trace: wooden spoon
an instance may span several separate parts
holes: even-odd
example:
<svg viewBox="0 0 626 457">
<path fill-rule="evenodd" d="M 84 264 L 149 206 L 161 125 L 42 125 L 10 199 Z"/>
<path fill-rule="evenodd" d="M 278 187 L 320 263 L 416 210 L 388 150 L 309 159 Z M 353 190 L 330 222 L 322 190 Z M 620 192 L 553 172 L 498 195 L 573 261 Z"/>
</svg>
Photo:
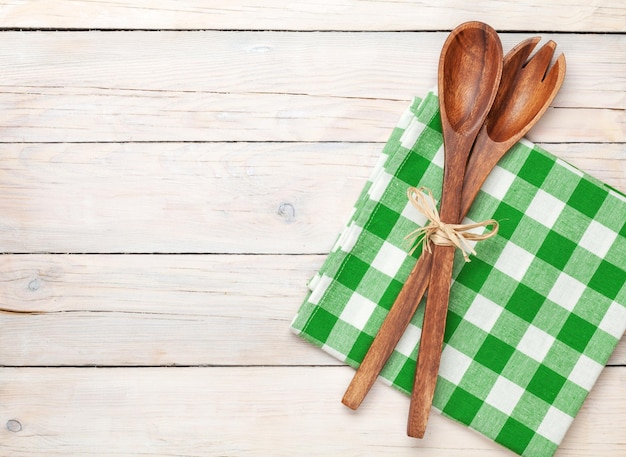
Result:
<svg viewBox="0 0 626 457">
<path fill-rule="evenodd" d="M 358 407 L 371 388 L 411 320 L 428 286 L 433 255 L 424 250 L 384 321 L 344 396 L 342 402 L 353 409 Z M 488 174 L 485 169 L 477 170 L 478 159 L 488 160 L 495 165 L 507 151 L 511 144 L 516 143 L 527 132 L 520 130 L 516 136 L 511 136 L 506 142 L 498 143 L 492 140 L 487 147 L 489 129 L 482 128 L 472 150 L 466 171 L 463 188 L 461 218 L 465 217 Z M 510 96 L 517 96 L 519 100 L 528 97 L 529 92 L 524 95 L 512 95 L 523 87 L 517 73 L 523 70 L 526 60 L 539 41 L 539 37 L 524 40 L 505 55 L 501 82 L 492 109 L 485 122 L 492 125 L 496 122 L 495 116 L 502 111 L 502 106 Z M 533 118 L 527 125 L 527 130 L 531 128 L 546 110 L 561 86 L 565 72 L 565 61 L 562 55 L 555 66 L 558 70 L 552 69 L 545 81 L 551 81 L 545 84 L 551 88 L 551 92 Z M 551 82 L 555 77 L 551 73 L 557 73 L 556 81 Z M 520 82 L 519 88 L 511 82 Z M 484 145 L 479 151 L 477 145 Z M 529 86 L 523 90 L 533 90 Z"/>
<path fill-rule="evenodd" d="M 452 136 L 447 114 L 446 118 L 447 133 L 445 162 L 448 176 L 454 167 L 454 177 L 448 177 L 448 183 L 452 179 L 457 190 L 451 197 L 456 200 L 460 199 L 464 173 L 469 151 L 495 97 L 502 68 L 502 46 L 496 33 L 491 27 L 479 22 L 466 22 L 453 30 L 444 44 L 439 62 L 439 86 L 442 123 L 444 118 L 444 109 L 448 110 L 459 131 Z M 409 323 L 429 283 L 432 257 L 426 250 L 420 257 L 385 320 L 341 401 L 348 407 L 356 409 L 369 391 Z M 449 154 L 447 149 L 454 147 L 459 153 Z M 449 220 L 459 219 L 458 214 L 451 217 L 447 214 Z M 456 207 L 460 202 L 451 201 Z M 446 214 L 441 213 L 443 221 Z M 444 96 L 444 91 L 450 92 Z"/>
<path fill-rule="evenodd" d="M 454 29 L 443 46 L 438 71 L 439 100 L 444 144 L 444 171 L 440 215 L 442 223 L 457 224 L 461 221 L 461 199 L 466 166 L 473 143 L 491 108 L 497 92 L 503 67 L 502 46 L 497 33 L 488 25 L 478 22 L 468 22 Z M 416 370 L 416 379 L 413 389 L 407 431 L 409 436 L 421 438 L 424 434 L 436 383 L 443 341 L 455 247 L 434 245 L 432 251 L 432 267 Z"/>
<path fill-rule="evenodd" d="M 471 204 L 488 175 L 499 160 L 543 115 L 561 87 L 565 74 L 565 57 L 561 54 L 553 67 L 548 71 L 556 45 L 553 41 L 549 41 L 526 63 L 527 57 L 540 39 L 533 38 L 523 42 L 510 53 L 511 57 L 506 60 L 498 92 L 490 112 L 479 134 L 466 167 L 461 214 L 467 214 Z M 430 292 L 427 301 L 424 329 L 432 332 L 432 323 L 436 322 L 436 334 L 426 333 L 422 334 L 409 420 L 408 432 L 410 436 L 423 437 L 437 377 L 439 357 L 433 351 L 440 353 L 445 325 L 445 313 L 449 291 L 449 277 L 442 278 L 433 267 L 431 274 Z M 435 249 L 450 255 L 446 247 L 436 246 Z M 433 262 L 436 267 L 438 260 L 435 253 Z M 435 309 L 428 314 L 431 303 Z M 431 318 L 426 321 L 427 314 Z"/>
</svg>

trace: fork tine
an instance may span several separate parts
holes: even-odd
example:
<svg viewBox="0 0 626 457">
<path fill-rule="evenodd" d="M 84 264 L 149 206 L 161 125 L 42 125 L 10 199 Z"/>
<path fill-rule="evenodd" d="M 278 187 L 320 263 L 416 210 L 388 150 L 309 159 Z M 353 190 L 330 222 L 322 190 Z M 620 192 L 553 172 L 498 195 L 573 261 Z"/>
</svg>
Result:
<svg viewBox="0 0 626 457">
<path fill-rule="evenodd" d="M 529 56 L 541 39 L 541 37 L 531 37 L 519 43 L 507 53 L 504 59 L 504 68 L 512 67 L 519 68 L 525 64 Z"/>
<path fill-rule="evenodd" d="M 552 85 L 560 87 L 560 86 L 565 74 L 566 63 L 564 54 L 560 54 L 555 63 L 552 67 L 548 69 L 543 81 L 545 84 Z"/>
<path fill-rule="evenodd" d="M 532 37 L 521 42 L 509 51 L 504 58 L 503 63 L 503 69 L 502 74 L 511 76 L 501 79 L 499 88 L 492 107 L 492 113 L 500 112 L 506 109 L 511 93 L 514 88 L 520 73 L 520 70 L 527 62 L 528 57 L 541 39 L 541 37 Z M 488 118 L 487 123 L 492 123 L 493 119 Z"/>
<path fill-rule="evenodd" d="M 533 74 L 531 75 L 540 81 L 543 80 L 550 65 L 556 47 L 556 43 L 550 39 L 543 47 L 539 49 L 535 55 L 530 58 L 524 67 L 525 71 Z"/>
</svg>

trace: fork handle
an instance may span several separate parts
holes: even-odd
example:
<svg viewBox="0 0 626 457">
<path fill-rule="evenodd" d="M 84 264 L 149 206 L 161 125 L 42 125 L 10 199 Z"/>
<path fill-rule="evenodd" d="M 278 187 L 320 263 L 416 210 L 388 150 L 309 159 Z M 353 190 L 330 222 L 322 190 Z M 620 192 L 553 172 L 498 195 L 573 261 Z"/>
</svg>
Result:
<svg viewBox="0 0 626 457">
<path fill-rule="evenodd" d="M 423 251 L 401 291 L 386 317 L 366 355 L 355 374 L 342 399 L 342 403 L 352 409 L 357 409 L 371 388 L 378 376 L 410 322 L 428 286 L 432 262 L 432 255 L 427 251 Z"/>
</svg>

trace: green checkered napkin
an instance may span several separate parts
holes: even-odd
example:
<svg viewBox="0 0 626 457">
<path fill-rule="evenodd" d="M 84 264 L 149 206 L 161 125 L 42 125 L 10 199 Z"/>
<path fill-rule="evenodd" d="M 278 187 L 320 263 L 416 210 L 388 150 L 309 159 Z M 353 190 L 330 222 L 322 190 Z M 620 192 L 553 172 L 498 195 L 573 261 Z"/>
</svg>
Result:
<svg viewBox="0 0 626 457">
<path fill-rule="evenodd" d="M 465 223 L 495 218 L 501 225 L 497 236 L 474 245 L 478 253 L 467 264 L 457 252 L 441 364 L 433 406 L 441 413 L 472 428 L 523 456 L 552 456 L 626 328 L 626 197 L 523 139 L 502 159 L 482 188 Z M 422 100 L 416 99 L 401 118 L 357 202 L 347 224 L 317 275 L 309 283 L 310 292 L 291 325 L 294 332 L 353 367 L 358 367 L 420 253 L 409 254 L 404 236 L 427 221 L 408 202 L 406 193 L 409 186 L 427 186 L 439 200 L 442 181 L 443 149 L 437 97 L 431 92 Z M 412 387 L 424 308 L 423 302 L 380 376 L 389 383 L 408 394 Z"/>
</svg>

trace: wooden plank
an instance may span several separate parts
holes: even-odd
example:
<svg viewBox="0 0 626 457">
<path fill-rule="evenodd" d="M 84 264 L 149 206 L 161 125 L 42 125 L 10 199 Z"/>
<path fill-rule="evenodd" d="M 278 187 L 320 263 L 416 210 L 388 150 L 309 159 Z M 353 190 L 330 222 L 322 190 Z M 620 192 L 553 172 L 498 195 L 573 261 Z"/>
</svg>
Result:
<svg viewBox="0 0 626 457">
<path fill-rule="evenodd" d="M 564 143 L 562 144 L 540 144 L 544 148 L 557 156 L 589 174 L 601 180 L 611 186 L 626 193 L 626 145 L 622 144 L 594 144 Z"/>
<path fill-rule="evenodd" d="M 108 32 L 1 32 L 0 55 L 5 65 L 0 86 L 3 96 L 13 93 L 32 96 L 92 96 L 91 104 L 105 105 L 106 95 L 134 98 L 143 103 L 161 97 L 165 103 L 172 97 L 172 103 L 185 94 L 196 99 L 195 107 L 203 107 L 202 98 L 212 94 L 232 94 L 254 96 L 266 94 L 285 94 L 321 97 L 382 99 L 406 101 L 435 87 L 439 54 L 448 33 L 362 33 L 188 32 Z M 553 105 L 564 108 L 626 108 L 626 77 L 625 73 L 626 35 L 531 33 L 501 33 L 505 52 L 522 40 L 535 35 L 542 36 L 544 42 L 552 38 L 558 45 L 557 52 L 566 54 L 568 66 L 565 82 Z"/>
<path fill-rule="evenodd" d="M 291 334 L 289 326 L 307 292 L 306 283 L 321 263 L 321 256 L 121 256 L 103 255 L 97 256 L 31 255 L 0 257 L 2 310 L 0 314 L 0 365 L 99 365 L 283 365 L 340 364 L 336 360 Z"/>
<path fill-rule="evenodd" d="M 422 95 L 435 85 L 437 58 L 446 33 L 399 34 L 395 33 L 236 33 L 208 32 L 32 33 L 4 32 L 0 51 L 5 67 L 0 95 L 0 131 L 3 142 L 197 141 L 384 141 L 399 115 L 414 95 Z M 564 35 L 553 36 L 568 57 L 568 75 L 563 88 L 546 116 L 529 135 L 532 140 L 544 142 L 626 142 L 624 55 L 626 51 L 626 38 L 621 35 Z M 507 48 L 528 35 L 508 33 L 505 37 Z"/>
<path fill-rule="evenodd" d="M 30 87 L 14 87 L 11 92 L 0 95 L 0 130 L 3 142 L 159 142 L 189 141 L 202 142 L 234 141 L 369 142 L 386 141 L 399 116 L 409 104 L 409 100 L 396 101 L 364 98 L 309 97 L 305 95 L 275 94 L 252 95 L 169 92 L 124 91 L 93 89 L 81 94 L 72 88 L 38 88 L 36 95 Z M 550 108 L 528 135 L 529 139 L 536 142 L 626 142 L 626 116 L 624 110 L 601 108 Z"/>
<path fill-rule="evenodd" d="M 126 143 L 105 144 L 0 144 L 0 204 L 2 208 L 0 252 L 18 252 L 253 253 L 327 253 L 346 219 L 382 148 L 382 144 L 368 143 Z M 594 176 L 621 190 L 626 190 L 626 149 L 621 144 L 543 144 L 547 148 L 582 169 L 589 167 Z"/>
<path fill-rule="evenodd" d="M 502 33 L 505 51 L 520 39 L 545 31 L 568 56 L 568 74 L 562 93 L 530 139 L 621 190 L 626 190 L 626 61 L 626 0 L 557 0 L 540 5 L 534 0 L 474 1 L 448 0 L 441 5 L 414 1 L 307 0 L 287 5 L 275 0 L 218 2 L 151 0 L 104 2 L 55 0 L 44 2 L 15 0 L 0 2 L 0 55 L 4 64 L 0 87 L 0 231 L 0 252 L 30 253 L 0 257 L 0 456 L 50 456 L 295 455 L 349 455 L 450 456 L 507 456 L 511 453 L 457 424 L 434 414 L 426 441 L 405 438 L 407 398 L 379 382 L 357 415 L 338 403 L 354 371 L 289 332 L 289 322 L 306 293 L 305 282 L 321 264 L 398 116 L 413 95 L 420 95 L 434 85 L 438 54 L 448 30 L 464 20 L 480 18 L 501 30 L 529 33 Z M 625 455 L 626 342 L 623 338 L 556 457 Z M 63 255 L 32 252 L 234 253 L 239 255 Z M 10 32 L 6 28 L 80 28 L 82 32 Z M 91 28 L 136 30 L 116 33 L 86 32 Z M 348 31 L 405 31 L 409 33 L 352 33 Z"/>
<path fill-rule="evenodd" d="M 310 97 L 305 95 L 273 94 L 256 95 L 96 89 L 12 87 L 11 92 L 0 95 L 0 130 L 3 142 L 91 142 L 252 141 L 385 141 L 399 116 L 408 105 L 408 100 L 399 101 L 326 97 Z M 564 139 L 570 131 L 566 125 L 554 126 L 547 128 L 548 135 L 540 138 L 544 141 Z M 615 122 L 610 122 L 608 130 L 601 125 L 595 126 L 608 135 L 622 136 L 615 132 Z M 597 111 L 593 109 L 579 115 L 588 117 Z M 593 133 L 589 127 L 580 134 Z"/>
<path fill-rule="evenodd" d="M 3 235 L 0 244 L 2 252 L 110 252 L 313 253 L 328 252 L 351 209 L 380 152 L 381 144 L 293 144 L 289 143 L 179 144 L 155 144 L 11 144 L 0 145 L 0 206 L 4 209 L 0 224 Z"/>
<path fill-rule="evenodd" d="M 306 282 L 322 264 L 323 256 L 283 256 L 69 255 L 2 255 L 0 259 L 2 310 L 0 314 L 0 366 L 46 366 L 267 365 L 299 365 L 340 364 L 336 360 L 292 334 L 288 327 L 306 293 Z M 626 338 L 609 363 L 626 365 Z"/>
<path fill-rule="evenodd" d="M 0 455 L 13 457 L 39 455 L 69 457 L 97 454 L 104 457 L 141 455 L 153 457 L 185 455 L 292 456 L 306 450 L 307 455 L 378 456 L 409 456 L 509 457 L 512 453 L 466 427 L 434 413 L 431 417 L 427 436 L 422 440 L 409 439 L 405 434 L 408 398 L 387 386 L 376 385 L 357 413 L 345 408 L 339 400 L 353 372 L 347 367 L 232 367 L 228 368 L 82 369 L 0 369 L 0 386 L 3 402 L 0 411 L 0 438 L 3 444 Z M 626 368 L 606 369 L 570 429 L 555 457 L 612 457 L 626 453 L 624 441 Z"/>
<path fill-rule="evenodd" d="M 104 2 L 57 0 L 48 0 L 45 8 L 32 1 L 4 1 L 0 9 L 0 27 L 110 28 L 201 29 L 214 28 L 218 29 L 337 30 L 433 30 L 450 29 L 459 23 L 479 18 L 500 30 L 601 31 L 605 32 L 626 30 L 623 18 L 626 8 L 624 0 L 559 0 L 538 4 L 532 0 L 506 0 L 497 2 L 478 0 L 469 3 L 463 0 L 449 0 L 445 2 L 401 1 L 391 2 L 379 1 L 335 0 L 300 1 L 286 6 L 285 2 L 277 0 L 236 0 L 208 3 L 198 0 L 181 2 L 174 0 L 151 0 Z"/>
</svg>

